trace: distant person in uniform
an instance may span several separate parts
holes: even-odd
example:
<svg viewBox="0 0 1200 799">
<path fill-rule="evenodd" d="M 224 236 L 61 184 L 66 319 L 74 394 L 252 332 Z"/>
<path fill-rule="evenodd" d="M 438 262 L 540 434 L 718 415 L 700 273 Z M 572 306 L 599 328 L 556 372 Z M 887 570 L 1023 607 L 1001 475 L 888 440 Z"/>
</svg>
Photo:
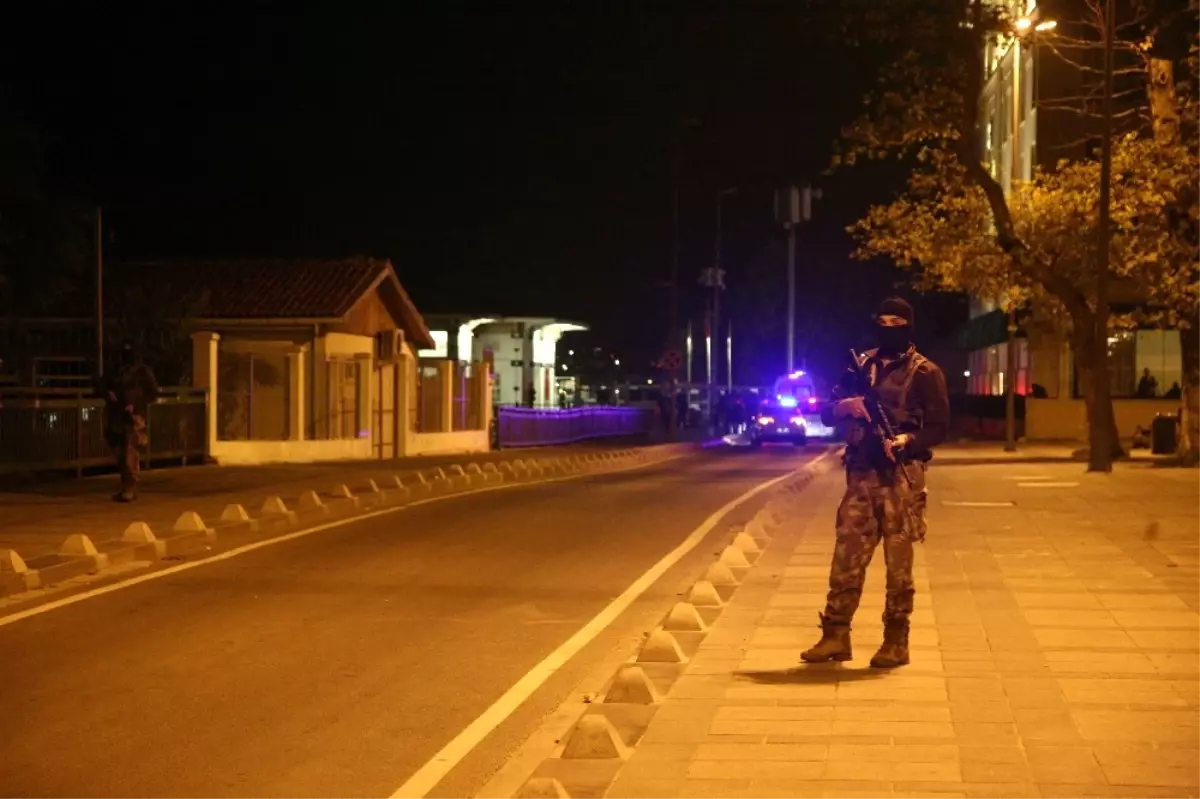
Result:
<svg viewBox="0 0 1200 799">
<path fill-rule="evenodd" d="M 149 407 L 159 396 L 159 388 L 152 370 L 143 361 L 131 341 L 125 341 L 120 349 L 118 369 L 102 383 L 106 405 L 106 441 L 115 451 L 115 458 L 121 481 L 120 489 L 113 497 L 114 501 L 131 502 L 135 500 L 141 457 L 148 444 L 147 416 Z"/>
</svg>

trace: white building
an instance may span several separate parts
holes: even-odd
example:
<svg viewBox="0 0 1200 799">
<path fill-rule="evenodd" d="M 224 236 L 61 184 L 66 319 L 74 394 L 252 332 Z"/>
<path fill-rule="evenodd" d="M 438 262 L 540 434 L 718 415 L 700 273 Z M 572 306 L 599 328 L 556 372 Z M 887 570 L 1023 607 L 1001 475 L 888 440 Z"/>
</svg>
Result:
<svg viewBox="0 0 1200 799">
<path fill-rule="evenodd" d="M 1087 117 L 1059 108 L 1038 106 L 1081 95 L 1081 72 L 1054 53 L 1047 38 L 1055 36 L 1059 20 L 1080 19 L 1089 12 L 1079 0 L 1001 0 L 1020 23 L 1021 35 L 987 48 L 985 59 L 987 75 L 980 107 L 981 158 L 1007 193 L 1016 181 L 1030 180 L 1036 168 L 1051 169 L 1061 160 L 1088 157 L 1090 148 L 1098 143 Z M 969 396 L 1002 396 L 1010 380 L 1026 399 L 1025 436 L 1030 439 L 1086 439 L 1086 415 L 1068 342 L 1061 336 L 1034 330 L 1015 338 L 1017 373 L 1007 375 L 1008 353 L 1007 315 L 992 302 L 972 297 L 970 323 L 961 335 L 969 357 L 965 377 Z M 1119 435 L 1129 437 L 1137 426 L 1148 427 L 1156 414 L 1176 412 L 1180 400 L 1161 397 L 1183 380 L 1179 330 L 1142 330 L 1116 334 L 1109 338 L 1111 387 Z M 1138 378 L 1148 368 L 1157 380 L 1159 398 L 1135 398 Z M 1113 285 L 1113 302 L 1134 306 L 1140 301 L 1122 285 Z"/>
<path fill-rule="evenodd" d="M 565 377 L 558 372 L 557 347 L 563 333 L 588 330 L 586 326 L 578 323 L 543 317 L 459 316 L 430 316 L 429 321 L 434 347 L 417 351 L 425 369 L 431 368 L 430 364 L 442 358 L 461 363 L 491 363 L 493 375 L 492 401 L 496 405 L 520 405 L 540 407 L 554 407 L 559 405 L 559 383 Z"/>
</svg>

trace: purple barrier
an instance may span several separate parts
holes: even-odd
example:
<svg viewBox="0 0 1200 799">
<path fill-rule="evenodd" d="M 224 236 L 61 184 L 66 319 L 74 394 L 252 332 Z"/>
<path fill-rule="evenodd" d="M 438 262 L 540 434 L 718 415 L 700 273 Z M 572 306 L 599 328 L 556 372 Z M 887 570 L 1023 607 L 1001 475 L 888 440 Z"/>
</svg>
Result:
<svg viewBox="0 0 1200 799">
<path fill-rule="evenodd" d="M 502 405 L 497 412 L 497 442 L 500 448 L 544 446 L 566 444 L 596 438 L 646 434 L 652 431 L 654 423 L 654 413 L 652 409 L 633 407 L 592 406 L 572 409 L 537 409 Z"/>
</svg>

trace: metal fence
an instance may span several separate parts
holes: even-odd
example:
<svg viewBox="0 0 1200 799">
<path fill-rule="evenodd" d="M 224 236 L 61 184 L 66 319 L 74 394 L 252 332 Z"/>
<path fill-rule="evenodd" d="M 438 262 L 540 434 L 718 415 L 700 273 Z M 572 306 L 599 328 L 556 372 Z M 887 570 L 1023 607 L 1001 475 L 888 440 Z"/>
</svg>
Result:
<svg viewBox="0 0 1200 799">
<path fill-rule="evenodd" d="M 444 386 L 435 365 L 423 364 L 417 369 L 417 399 L 414 409 L 413 429 L 421 433 L 451 431 L 482 430 L 484 425 L 482 407 L 479 398 L 481 394 L 479 383 L 488 377 L 481 363 L 476 362 L 471 364 L 457 363 L 452 365 L 453 370 L 449 388 L 451 395 L 447 406 Z M 451 414 L 448 420 L 443 418 L 445 413 Z"/>
<path fill-rule="evenodd" d="M 555 445 L 570 443 L 597 438 L 647 434 L 653 430 L 655 417 L 653 409 L 627 406 L 592 406 L 570 409 L 541 409 L 510 406 L 502 406 L 497 409 L 497 441 L 500 448 Z"/>
<path fill-rule="evenodd" d="M 86 394 L 64 390 L 0 389 L 0 474 L 73 469 L 78 473 L 86 468 L 113 463 L 113 453 L 106 443 L 104 401 Z M 190 389 L 164 389 L 164 397 L 150 407 L 147 421 L 149 442 L 146 464 L 156 460 L 202 461 L 205 456 L 207 419 L 204 392 Z"/>
<path fill-rule="evenodd" d="M 289 436 L 289 375 L 287 357 L 281 352 L 244 352 L 228 349 L 222 340 L 218 363 L 219 373 L 217 400 L 218 439 L 230 441 L 266 440 L 286 440 Z"/>
</svg>

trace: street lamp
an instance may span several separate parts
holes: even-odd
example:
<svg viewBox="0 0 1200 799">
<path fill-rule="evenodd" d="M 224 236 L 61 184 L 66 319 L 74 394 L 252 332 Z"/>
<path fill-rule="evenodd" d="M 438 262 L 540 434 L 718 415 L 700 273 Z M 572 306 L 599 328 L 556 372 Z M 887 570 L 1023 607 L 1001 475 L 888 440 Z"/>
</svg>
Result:
<svg viewBox="0 0 1200 799">
<path fill-rule="evenodd" d="M 1023 178 L 1021 166 L 1022 154 L 1020 146 L 1021 130 L 1021 114 L 1024 104 L 1021 87 L 1021 41 L 1023 32 L 1035 43 L 1033 66 L 1034 85 L 1030 97 L 1031 112 L 1037 105 L 1036 79 L 1041 67 L 1037 62 L 1036 33 L 1050 31 L 1057 27 L 1057 20 L 1044 20 L 1035 24 L 1030 17 L 1021 17 L 1014 22 L 1017 35 L 1011 49 L 1013 59 L 1012 68 L 1013 113 L 1012 117 L 1011 178 L 1012 184 Z M 1017 375 L 1019 371 L 1016 305 L 1011 298 L 1008 304 L 1007 337 L 1004 392 L 1005 396 L 1005 451 L 1016 452 L 1016 405 Z M 1030 177 L 1033 178 L 1034 164 L 1030 163 Z"/>
<path fill-rule="evenodd" d="M 720 293 L 724 288 L 724 271 L 722 267 L 722 212 L 724 199 L 737 194 L 738 187 L 727 187 L 716 193 L 716 224 L 713 267 L 709 270 L 705 270 L 702 276 L 702 284 L 712 289 L 711 314 L 708 337 L 708 361 L 707 365 L 708 399 L 708 409 L 710 420 L 715 425 L 716 378 L 719 368 L 719 350 L 713 352 L 713 341 L 720 338 Z"/>
</svg>

